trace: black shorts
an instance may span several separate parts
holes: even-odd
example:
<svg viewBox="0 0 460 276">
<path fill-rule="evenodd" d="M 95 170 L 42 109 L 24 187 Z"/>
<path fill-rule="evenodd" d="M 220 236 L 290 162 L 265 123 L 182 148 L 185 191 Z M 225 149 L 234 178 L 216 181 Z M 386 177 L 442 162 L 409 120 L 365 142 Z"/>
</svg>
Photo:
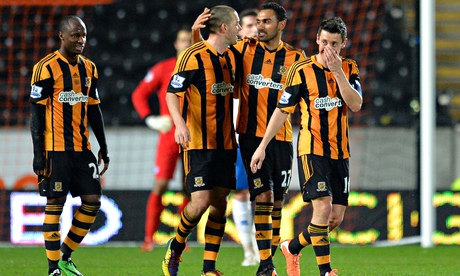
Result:
<svg viewBox="0 0 460 276">
<path fill-rule="evenodd" d="M 248 135 L 239 135 L 239 141 L 243 162 L 245 166 L 248 177 L 248 184 L 252 202 L 256 196 L 264 192 L 271 190 L 273 191 L 275 200 L 281 200 L 286 197 L 292 176 L 293 146 L 291 142 L 278 141 L 273 139 L 268 145 L 266 149 L 266 155 L 261 168 L 254 175 L 249 167 L 251 160 L 253 154 L 261 142 L 262 138 Z"/>
<path fill-rule="evenodd" d="M 62 152 L 51 151 L 47 153 L 48 155 L 47 161 L 51 175 L 48 178 L 38 177 L 40 195 L 48 197 L 60 197 L 67 196 L 69 190 L 73 197 L 84 195 L 101 195 L 102 192 L 98 166 L 97 165 L 97 161 L 94 155 L 91 151 L 75 152 L 66 151 Z"/>
<path fill-rule="evenodd" d="M 188 193 L 201 190 L 211 190 L 215 187 L 220 187 L 232 189 L 235 189 L 236 185 L 235 171 L 236 153 L 236 149 L 233 150 L 191 150 L 183 152 L 182 158 L 183 157 L 185 176 L 185 183 Z"/>
<path fill-rule="evenodd" d="M 349 159 L 344 159 L 336 160 L 316 155 L 309 154 L 298 157 L 298 161 L 299 181 L 303 196 L 303 200 L 306 202 L 311 202 L 311 200 L 319 197 L 330 196 L 334 197 L 333 198 L 332 204 L 348 205 L 348 198 L 350 190 L 349 165 Z"/>
</svg>

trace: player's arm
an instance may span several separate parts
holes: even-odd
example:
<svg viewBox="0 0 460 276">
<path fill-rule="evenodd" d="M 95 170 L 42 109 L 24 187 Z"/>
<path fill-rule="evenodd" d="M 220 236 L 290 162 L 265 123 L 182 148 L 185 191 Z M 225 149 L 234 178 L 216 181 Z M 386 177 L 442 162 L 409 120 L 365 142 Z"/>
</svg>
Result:
<svg viewBox="0 0 460 276">
<path fill-rule="evenodd" d="M 103 120 L 103 116 L 99 104 L 92 105 L 88 105 L 88 110 L 87 114 L 89 123 L 98 142 L 100 148 L 98 152 L 98 166 L 100 166 L 103 160 L 104 166 L 100 173 L 101 177 L 107 170 L 109 165 L 110 160 L 108 150 L 105 133 L 105 129 Z"/>
<path fill-rule="evenodd" d="M 31 114 L 30 127 L 33 145 L 33 155 L 34 153 L 33 162 L 33 170 L 36 175 L 46 176 L 48 172 L 46 172 L 46 161 L 44 145 L 44 140 L 45 118 L 46 106 L 41 104 L 31 103 Z"/>
<path fill-rule="evenodd" d="M 33 147 L 33 170 L 36 175 L 47 177 L 50 172 L 47 169 L 46 162 L 44 134 L 46 118 L 46 104 L 49 97 L 54 91 L 53 87 L 54 81 L 48 70 L 43 68 L 43 64 L 42 66 L 35 65 L 33 69 L 33 77 L 31 81 L 31 89 L 29 101 L 31 104 L 31 110 L 30 125 Z M 41 74 L 37 74 L 37 72 L 41 72 Z"/>
<path fill-rule="evenodd" d="M 279 129 L 283 126 L 289 114 L 288 112 L 284 111 L 279 108 L 276 108 L 271 117 L 269 122 L 265 133 L 263 138 L 258 147 L 254 153 L 251 160 L 250 167 L 252 172 L 254 173 L 262 167 L 262 163 L 265 158 L 265 150 L 267 146 L 274 136 L 278 133 Z"/>
<path fill-rule="evenodd" d="M 193 44 L 202 40 L 203 40 L 203 37 L 201 36 L 200 29 L 205 28 L 206 26 L 206 22 L 210 17 L 211 15 L 210 10 L 209 8 L 205 8 L 203 12 L 199 15 L 195 21 L 192 26 L 192 44 Z"/>
<path fill-rule="evenodd" d="M 166 96 L 166 102 L 172 119 L 176 128 L 175 131 L 175 140 L 177 144 L 181 145 L 185 149 L 189 148 L 188 147 L 190 139 L 190 133 L 180 112 L 180 105 L 178 97 L 176 94 L 168 92 Z"/>
<path fill-rule="evenodd" d="M 356 112 L 360 110 L 362 105 L 362 95 L 361 86 L 359 80 L 356 76 L 351 79 L 352 83 L 348 80 L 342 68 L 342 59 L 334 50 L 327 46 L 324 50 L 327 60 L 328 67 L 334 75 L 340 91 L 342 97 L 346 104 L 350 109 L 351 111 Z"/>
</svg>

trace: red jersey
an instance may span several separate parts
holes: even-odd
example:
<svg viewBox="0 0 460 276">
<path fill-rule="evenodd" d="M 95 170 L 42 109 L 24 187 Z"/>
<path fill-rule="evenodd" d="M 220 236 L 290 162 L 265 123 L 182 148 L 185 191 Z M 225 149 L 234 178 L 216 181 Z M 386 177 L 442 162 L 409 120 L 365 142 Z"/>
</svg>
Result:
<svg viewBox="0 0 460 276">
<path fill-rule="evenodd" d="M 158 63 L 152 67 L 141 82 L 137 86 L 132 95 L 132 102 L 135 109 L 141 118 L 143 119 L 152 113 L 148 100 L 151 95 L 157 90 L 158 95 L 160 115 L 169 115 L 169 111 L 166 102 L 166 93 L 172 73 L 176 64 L 177 57 L 172 57 Z"/>
</svg>

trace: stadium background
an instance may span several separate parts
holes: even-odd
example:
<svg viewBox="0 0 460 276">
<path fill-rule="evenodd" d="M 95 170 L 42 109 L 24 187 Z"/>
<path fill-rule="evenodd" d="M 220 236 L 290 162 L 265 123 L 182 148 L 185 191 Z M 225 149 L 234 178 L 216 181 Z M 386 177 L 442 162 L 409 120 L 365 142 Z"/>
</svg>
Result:
<svg viewBox="0 0 460 276">
<path fill-rule="evenodd" d="M 1 26 L 0 39 L 0 241 L 10 241 L 17 226 L 22 226 L 23 239 L 16 243 L 35 243 L 26 237 L 40 227 L 27 219 L 40 221 L 41 203 L 31 203 L 34 196 L 24 192 L 26 206 L 17 213 L 12 212 L 16 191 L 35 191 L 36 181 L 32 172 L 32 147 L 28 128 L 30 79 L 33 64 L 48 53 L 58 48 L 57 25 L 64 15 L 77 14 L 87 23 L 88 37 L 85 55 L 97 64 L 100 76 L 99 88 L 112 160 L 109 170 L 103 179 L 106 195 L 122 212 L 120 229 L 109 239 L 142 241 L 144 208 L 152 182 L 153 164 L 157 134 L 144 126 L 131 104 L 131 93 L 150 67 L 157 62 L 175 54 L 172 45 L 176 31 L 182 27 L 190 27 L 196 17 L 204 8 L 226 3 L 239 11 L 259 6 L 261 1 L 162 1 L 113 1 L 109 0 L 79 1 L 17 1 L 4 0 L 0 5 Z M 316 28 L 323 19 L 337 15 L 347 23 L 349 42 L 341 53 L 358 61 L 363 86 L 364 104 L 361 112 L 351 114 L 351 171 L 353 203 L 341 228 L 345 238 L 335 240 L 345 243 L 369 243 L 378 240 L 397 240 L 419 234 L 418 212 L 419 206 L 419 112 L 418 1 L 378 0 L 374 1 L 330 0 L 311 1 L 285 0 L 280 2 L 288 11 L 288 21 L 283 40 L 306 51 L 307 55 L 314 54 L 317 47 L 315 43 Z M 440 239 L 439 243 L 460 243 L 458 222 L 459 194 L 449 192 L 450 185 L 460 174 L 457 126 L 460 116 L 460 39 L 456 31 L 459 26 L 460 1 L 438 0 L 436 5 L 437 35 L 436 47 L 437 61 L 437 75 L 436 186 L 437 229 L 441 236 L 446 234 L 448 239 Z M 289 203 L 294 208 L 290 209 L 291 224 L 282 232 L 289 237 L 308 220 L 309 208 L 300 202 L 297 196 L 298 184 L 295 164 Z M 172 192 L 170 205 L 163 218 L 165 222 L 172 218 L 180 197 Z M 104 228 L 108 214 L 101 212 L 94 230 Z M 168 235 L 174 225 L 165 223 L 159 235 Z M 171 189 L 180 190 L 180 182 L 177 173 Z M 230 223 L 228 239 L 235 240 Z M 158 101 L 153 96 L 150 102 L 154 108 Z M 17 215 L 23 220 L 12 220 Z"/>
</svg>

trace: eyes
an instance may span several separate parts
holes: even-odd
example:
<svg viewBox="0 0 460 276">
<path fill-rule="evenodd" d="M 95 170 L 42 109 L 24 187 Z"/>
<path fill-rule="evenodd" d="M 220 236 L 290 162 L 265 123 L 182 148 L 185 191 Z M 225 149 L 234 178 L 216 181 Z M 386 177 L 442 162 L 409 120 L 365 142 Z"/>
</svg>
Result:
<svg viewBox="0 0 460 276">
<path fill-rule="evenodd" d="M 336 47 L 340 45 L 339 43 L 334 41 L 330 43 L 327 42 L 329 41 L 325 40 L 321 40 L 321 45 L 325 46 L 329 44 L 329 45 L 333 47 Z"/>
<path fill-rule="evenodd" d="M 84 40 L 86 39 L 86 34 L 82 35 L 78 33 L 72 33 L 71 35 L 70 33 L 70 38 L 77 40 L 81 38 Z"/>
</svg>

